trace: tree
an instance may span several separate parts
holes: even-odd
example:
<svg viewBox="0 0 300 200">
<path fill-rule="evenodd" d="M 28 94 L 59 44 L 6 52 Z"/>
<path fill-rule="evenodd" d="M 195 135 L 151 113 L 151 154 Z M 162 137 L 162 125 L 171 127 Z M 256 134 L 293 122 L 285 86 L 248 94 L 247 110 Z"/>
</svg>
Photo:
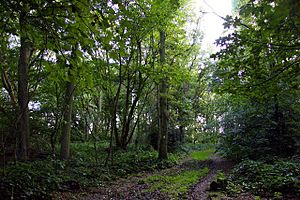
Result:
<svg viewBox="0 0 300 200">
<path fill-rule="evenodd" d="M 65 98 L 63 114 L 63 125 L 62 129 L 61 148 L 61 159 L 65 160 L 70 158 L 70 144 L 71 124 L 72 114 L 73 100 L 75 91 L 75 87 L 73 83 L 72 82 L 74 78 L 73 79 L 72 72 L 72 64 L 70 64 L 68 68 L 68 72 L 69 79 L 66 84 Z M 73 47 L 72 52 L 72 63 L 75 63 L 76 57 L 76 51 L 78 51 L 78 44 L 75 44 L 75 47 Z"/>
<path fill-rule="evenodd" d="M 235 110 L 232 114 L 230 111 L 227 115 L 233 115 L 235 119 L 225 130 L 225 138 L 232 138 L 231 142 L 239 143 L 251 148 L 255 148 L 259 142 L 263 142 L 264 146 L 270 148 L 264 153 L 279 154 L 284 146 L 290 146 L 289 155 L 293 154 L 299 137 L 295 132 L 287 128 L 286 123 L 293 124 L 295 119 L 290 113 L 299 113 L 297 101 L 290 102 L 292 97 L 295 101 L 299 92 L 299 75 L 297 72 L 299 69 L 299 35 L 294 33 L 299 32 L 299 19 L 295 12 L 295 8 L 299 8 L 299 3 L 295 1 L 261 1 L 259 2 L 251 1 L 247 4 L 244 4 L 240 9 L 239 15 L 234 19 L 228 16 L 224 26 L 228 28 L 233 27 L 235 31 L 224 37 L 217 40 L 217 43 L 224 48 L 213 56 L 218 59 L 214 82 L 218 92 L 229 93 L 238 98 L 241 103 L 248 102 L 250 106 L 246 106 L 245 112 L 241 112 L 235 105 L 231 110 Z M 263 125 L 259 123 L 261 115 L 264 115 L 267 120 Z M 292 125 L 293 129 L 298 129 L 298 126 Z M 228 122 L 231 120 L 226 120 L 226 115 L 223 121 Z M 253 131 L 260 134 L 253 134 Z M 228 141 L 223 144 L 230 144 Z M 243 119 L 245 123 L 241 123 Z M 258 136 L 261 140 L 257 140 Z M 250 143 L 242 143 L 246 141 Z"/>
<path fill-rule="evenodd" d="M 184 112 L 185 107 L 189 107 L 192 100 L 183 97 L 188 93 L 188 87 L 194 88 L 194 84 L 189 85 L 187 77 L 197 79 L 197 68 L 193 72 L 193 76 L 189 76 L 189 71 L 186 66 L 196 65 L 197 55 L 198 49 L 186 39 L 188 34 L 185 29 L 186 15 L 181 1 L 115 1 L 107 2 L 81 0 L 76 2 L 48 1 L 33 1 L 19 2 L 15 1 L 1 2 L 3 14 L 0 19 L 5 26 L 1 35 L 1 57 L 4 61 L 1 98 L 10 105 L 1 106 L 1 117 L 10 112 L 11 117 L 4 117 L 0 120 L 5 126 L 4 130 L 14 130 L 14 124 L 5 125 L 13 117 L 14 109 L 21 111 L 25 109 L 29 116 L 24 115 L 28 120 L 22 119 L 23 127 L 31 126 L 30 137 L 24 135 L 24 149 L 28 149 L 27 141 L 31 141 L 32 152 L 39 151 L 47 151 L 49 147 L 54 151 L 57 144 L 57 138 L 61 136 L 61 159 L 68 159 L 71 139 L 100 141 L 100 138 L 108 139 L 110 133 L 111 144 L 123 149 L 133 142 L 139 143 L 138 138 L 147 138 L 148 132 L 158 130 L 160 124 L 162 128 L 160 132 L 161 136 L 158 143 L 158 131 L 154 131 L 156 135 L 155 147 L 159 142 L 161 159 L 167 158 L 167 145 L 172 146 L 167 135 L 176 135 L 178 123 L 182 134 L 192 121 L 189 113 Z M 14 84 L 19 82 L 20 92 L 18 102 L 14 97 L 16 92 Z M 18 79 L 16 66 L 22 66 L 20 74 L 24 79 Z M 22 22 L 25 26 L 19 26 L 21 13 L 27 14 Z M 23 113 L 19 112 L 14 118 L 19 120 Z M 189 122 L 178 118 L 182 113 Z M 14 141 L 7 142 L 13 147 Z M 25 127 L 22 131 L 29 133 Z M 176 100 L 177 96 L 184 101 Z M 160 103 L 160 109 L 155 107 Z M 23 60 L 21 65 L 21 55 Z"/>
<path fill-rule="evenodd" d="M 29 33 L 27 33 L 31 31 L 31 22 L 30 6 L 31 6 L 29 2 L 19 2 L 12 1 L 8 2 L 3 2 L 1 7 L 6 8 L 5 13 L 1 20 L 2 22 L 6 21 L 10 21 L 12 23 L 5 24 L 8 36 L 18 35 L 20 39 L 19 61 L 18 66 L 18 110 L 16 118 L 18 141 L 18 157 L 22 160 L 26 160 L 28 156 L 29 140 L 29 112 L 28 105 L 29 101 L 28 86 L 29 75 L 28 75 L 31 58 L 34 50 L 34 45 Z M 20 26 L 20 30 L 16 30 L 16 26 Z M 13 91 L 9 92 L 11 95 Z M 13 97 L 12 95 L 9 96 Z"/>
<path fill-rule="evenodd" d="M 158 147 L 159 159 L 167 159 L 167 152 L 168 132 L 168 117 L 167 96 L 166 98 L 167 92 L 167 87 L 168 87 L 167 83 L 167 79 L 168 78 L 164 77 L 160 79 L 159 87 L 159 91 L 158 89 L 159 95 L 158 94 L 159 101 L 158 105 L 159 121 L 159 128 Z M 160 32 L 160 64 L 163 72 L 164 69 L 165 59 L 165 50 L 166 34 L 162 29 Z"/>
<path fill-rule="evenodd" d="M 28 105 L 32 98 L 34 93 L 38 87 L 39 83 L 44 77 L 38 77 L 38 73 L 44 73 L 45 69 L 40 65 L 51 56 L 55 56 L 51 50 L 59 54 L 61 41 L 65 42 L 63 39 L 70 41 L 65 34 L 67 32 L 72 33 L 75 39 L 85 38 L 85 42 L 89 41 L 84 31 L 89 30 L 85 24 L 88 20 L 82 18 L 82 15 L 89 13 L 89 8 L 83 0 L 81 3 L 60 2 L 54 1 L 55 2 L 18 1 L 6 1 L 1 3 L 1 8 L 4 8 L 3 12 L 4 14 L 1 18 L 1 22 L 5 23 L 4 30 L 6 34 L 5 39 L 16 38 L 15 42 L 4 42 L 11 48 L 19 48 L 18 81 L 18 110 L 16 118 L 16 122 L 18 130 L 19 150 L 18 150 L 20 159 L 26 159 L 28 155 L 29 137 L 29 110 Z M 78 30 L 71 26 L 77 24 L 79 21 L 82 25 L 81 30 L 78 34 Z M 37 75 L 37 81 L 32 79 L 32 74 Z M 30 81 L 35 81 L 36 85 L 32 86 Z M 72 24 L 76 17 L 76 23 Z M 83 47 L 85 43 L 81 43 Z M 38 62 L 40 66 L 37 65 L 37 60 Z"/>
<path fill-rule="evenodd" d="M 180 2 L 176 0 L 171 2 L 163 1 L 158 2 L 158 9 L 165 9 L 161 12 L 158 11 L 159 17 L 164 17 L 161 22 L 158 26 L 159 32 L 159 44 L 160 66 L 160 70 L 162 74 L 159 80 L 158 91 L 158 102 L 159 124 L 158 147 L 159 159 L 167 159 L 168 129 L 168 120 L 169 116 L 168 111 L 168 105 L 167 94 L 168 86 L 167 77 L 165 73 L 167 69 L 165 59 L 166 61 L 166 33 L 165 28 L 166 30 L 166 24 L 170 23 L 171 20 L 174 19 L 173 13 L 171 11 L 168 7 L 172 7 L 176 12 L 180 7 Z"/>
<path fill-rule="evenodd" d="M 29 38 L 28 34 L 26 33 L 28 29 L 28 13 L 22 10 L 19 14 L 20 36 L 21 45 L 20 48 L 20 56 L 18 68 L 18 108 L 19 112 L 17 122 L 18 126 L 19 142 L 20 147 L 19 152 L 20 159 L 26 160 L 28 155 L 29 141 L 29 113 L 28 104 L 29 100 L 28 93 L 28 74 L 30 61 L 33 49 L 33 45 Z M 25 4 L 24 7 L 29 5 Z"/>
</svg>

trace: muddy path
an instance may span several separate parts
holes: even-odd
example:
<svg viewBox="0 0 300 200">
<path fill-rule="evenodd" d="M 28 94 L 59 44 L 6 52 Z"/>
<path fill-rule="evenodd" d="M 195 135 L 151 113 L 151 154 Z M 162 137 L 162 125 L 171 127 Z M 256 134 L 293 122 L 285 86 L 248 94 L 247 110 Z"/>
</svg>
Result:
<svg viewBox="0 0 300 200">
<path fill-rule="evenodd" d="M 208 199 L 208 191 L 210 187 L 211 182 L 214 181 L 216 174 L 217 176 L 218 171 L 223 171 L 224 173 L 228 173 L 233 166 L 233 162 L 226 160 L 216 155 L 212 156 L 210 161 L 209 162 L 209 166 L 210 170 L 207 176 L 203 178 L 195 185 L 191 188 L 190 189 L 188 193 L 188 198 L 186 198 L 190 200 L 197 199 L 202 200 Z"/>
<path fill-rule="evenodd" d="M 141 180 L 145 178 L 154 174 L 161 174 L 168 175 L 180 172 L 181 171 L 203 169 L 201 168 L 207 167 L 211 170 L 209 172 L 205 177 L 201 178 L 198 182 L 190 188 L 186 195 L 178 198 L 181 199 L 189 199 L 191 200 L 196 199 L 203 200 L 208 199 L 208 190 L 211 182 L 213 181 L 219 170 L 221 170 L 226 173 L 233 167 L 233 163 L 222 158 L 214 154 L 209 160 L 203 161 L 197 161 L 190 158 L 184 159 L 180 164 L 173 167 L 169 169 L 162 170 L 149 173 L 143 173 L 130 177 L 126 179 L 120 179 L 110 184 L 90 190 L 90 191 L 74 193 L 64 193 L 59 195 L 56 199 L 71 199 L 94 200 L 109 200 L 135 200 L 139 199 L 144 200 L 164 200 L 173 199 L 165 193 L 161 192 L 158 190 L 149 192 L 149 185 L 141 182 Z"/>
</svg>

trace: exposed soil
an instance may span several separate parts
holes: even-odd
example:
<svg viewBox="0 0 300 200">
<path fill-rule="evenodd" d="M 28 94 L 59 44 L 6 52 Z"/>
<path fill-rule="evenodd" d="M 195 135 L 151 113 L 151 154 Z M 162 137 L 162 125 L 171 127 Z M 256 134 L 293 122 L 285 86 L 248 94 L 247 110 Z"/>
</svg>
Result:
<svg viewBox="0 0 300 200">
<path fill-rule="evenodd" d="M 211 183 L 214 179 L 218 171 L 222 170 L 224 173 L 228 173 L 229 171 L 233 166 L 233 162 L 231 162 L 227 160 L 225 160 L 220 157 L 216 155 L 214 155 L 209 162 L 210 162 L 209 165 L 210 171 L 207 176 L 202 179 L 195 185 L 191 188 L 190 189 L 188 193 L 188 199 L 191 200 L 197 199 L 202 200 L 208 199 L 208 191 Z"/>
<path fill-rule="evenodd" d="M 74 199 L 97 200 L 101 199 L 106 200 L 106 199 L 115 200 L 133 200 L 137 199 L 148 200 L 165 200 L 172 199 L 168 195 L 157 190 L 158 191 L 150 192 L 146 190 L 151 186 L 145 184 L 141 184 L 140 180 L 148 176 L 155 174 L 174 174 L 186 170 L 192 170 L 201 169 L 205 167 L 209 167 L 210 171 L 207 176 L 199 180 L 200 181 L 188 190 L 187 196 L 180 197 L 180 199 L 189 199 L 193 200 L 195 199 L 204 200 L 208 199 L 208 191 L 210 184 L 214 179 L 219 170 L 221 170 L 226 173 L 232 168 L 233 164 L 232 162 L 223 159 L 216 155 L 213 155 L 210 160 L 204 161 L 197 161 L 190 159 L 186 159 L 180 164 L 172 168 L 155 172 L 150 173 L 146 173 L 134 176 L 127 179 L 120 179 L 109 185 L 106 185 L 86 192 L 70 193 L 64 193 L 54 197 L 57 199 Z M 242 199 L 248 200 L 248 197 L 244 196 Z"/>
</svg>

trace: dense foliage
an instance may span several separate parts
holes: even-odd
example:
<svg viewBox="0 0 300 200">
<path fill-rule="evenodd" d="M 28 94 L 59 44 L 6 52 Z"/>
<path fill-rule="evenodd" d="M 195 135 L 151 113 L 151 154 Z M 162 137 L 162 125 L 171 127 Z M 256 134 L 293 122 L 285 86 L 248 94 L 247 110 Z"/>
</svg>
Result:
<svg viewBox="0 0 300 200">
<path fill-rule="evenodd" d="M 299 13 L 295 11 L 300 7 L 299 1 L 288 0 L 256 1 L 252 0 L 246 1 L 245 0 L 234 1 L 235 9 L 235 16 L 226 16 L 224 27 L 230 30 L 227 36 L 219 38 L 216 43 L 221 46 L 221 50 L 210 57 L 217 59 L 213 73 L 213 87 L 223 101 L 225 109 L 221 116 L 222 135 L 219 142 L 218 150 L 222 155 L 240 162 L 234 169 L 228 178 L 223 174 L 218 179 L 216 185 L 228 195 L 232 196 L 247 192 L 253 194 L 258 198 L 263 197 L 274 199 L 299 199 L 299 164 L 300 126 L 299 122 L 300 110 L 299 94 L 300 89 L 299 72 L 300 67 L 299 58 L 299 34 L 300 26 Z"/>
<path fill-rule="evenodd" d="M 282 1 L 278 0 L 268 1 L 240 1 L 241 6 L 235 17 L 227 16 L 224 28 L 233 29 L 229 35 L 221 38 L 216 41 L 223 48 L 217 53 L 211 56 L 219 59 L 216 65 L 213 77 L 214 90 L 223 94 L 223 99 L 226 103 L 227 108 L 222 117 L 222 125 L 224 134 L 221 140 L 220 149 L 225 155 L 236 159 L 245 158 L 257 159 L 275 155 L 285 157 L 299 153 L 300 130 L 299 123 L 299 88 L 299 39 L 299 14 L 294 10 L 299 8 L 299 1 Z"/>
<path fill-rule="evenodd" d="M 226 189 L 233 192 L 248 191 L 254 194 L 279 198 L 292 193 L 299 196 L 299 166 L 295 161 L 299 158 L 300 140 L 300 59 L 299 54 L 300 42 L 300 4 L 298 0 L 234 0 L 234 15 L 224 17 L 224 26 L 228 34 L 215 41 L 220 50 L 207 59 L 208 52 L 201 48 L 202 34 L 199 25 L 200 20 L 193 16 L 186 0 L 78 0 L 74 1 L 48 0 L 11 0 L 0 2 L 0 58 L 1 64 L 0 103 L 0 132 L 1 194 L 6 199 L 33 199 L 50 198 L 54 190 L 69 191 L 96 186 L 130 174 L 173 166 L 179 158 L 174 153 L 181 151 L 188 153 L 192 150 L 206 149 L 201 152 L 194 152 L 191 156 L 198 162 L 209 159 L 217 142 L 219 153 L 240 163 L 232 173 Z M 180 173 L 175 176 L 157 176 L 144 180 L 153 184 L 153 190 L 158 188 L 167 192 L 176 189 L 176 199 L 181 192 L 185 194 L 190 186 L 209 171 L 205 169 Z M 219 177 L 225 184 L 225 174 Z"/>
<path fill-rule="evenodd" d="M 114 153 L 113 158 L 113 163 L 106 165 L 104 161 L 106 156 L 105 145 L 102 144 L 98 145 L 97 159 L 94 157 L 95 153 L 93 144 L 77 144 L 72 146 L 72 150 L 77 152 L 75 157 L 67 162 L 49 158 L 45 160 L 38 160 L 28 163 L 20 163 L 16 165 L 8 166 L 3 170 L 1 177 L 1 198 L 6 199 L 14 198 L 15 199 L 51 199 L 54 191 L 75 191 L 85 189 L 102 185 L 121 177 L 126 177 L 132 174 L 147 171 L 152 171 L 173 166 L 177 163 L 180 156 L 179 154 L 171 154 L 168 160 L 163 161 L 159 161 L 157 152 L 150 148 L 138 146 L 137 147 L 131 146 L 127 152 L 121 150 Z M 101 162 L 97 161 L 98 158 Z"/>
<path fill-rule="evenodd" d="M 193 137 L 199 133 L 195 119 L 201 114 L 199 110 L 192 109 L 200 106 L 199 95 L 206 90 L 206 86 L 198 71 L 201 59 L 200 48 L 201 34 L 197 28 L 198 24 L 195 18 L 188 14 L 189 8 L 183 1 L 108 1 L 80 1 L 75 2 L 49 1 L 17 1 L 1 2 L 2 14 L 0 20 L 2 27 L 1 47 L 2 70 L 0 117 L 2 141 L 1 146 L 1 153 L 5 162 L 11 160 L 25 160 L 41 153 L 60 154 L 61 160 L 70 158 L 70 142 L 79 141 L 92 141 L 109 140 L 111 151 L 115 146 L 125 150 L 129 144 L 136 143 L 152 144 L 156 150 L 159 143 L 159 119 L 158 96 L 167 100 L 168 110 L 164 112 L 168 119 L 169 149 L 173 150 L 187 138 Z M 166 34 L 164 49 L 165 63 L 161 66 L 161 30 Z M 166 91 L 162 92 L 157 89 L 162 79 L 168 84 Z M 196 29 L 186 28 L 188 20 Z M 56 148 L 60 142 L 60 151 Z"/>
<path fill-rule="evenodd" d="M 247 160 L 236 166 L 231 175 L 230 179 L 234 180 L 234 183 L 238 185 L 242 190 L 250 191 L 254 194 L 262 196 L 275 196 L 279 194 L 288 196 L 289 195 L 299 196 L 300 183 L 299 181 L 300 173 L 299 169 L 300 167 L 298 161 L 285 161 L 281 160 L 275 161 L 271 164 L 264 163 L 257 161 Z"/>
<path fill-rule="evenodd" d="M 299 181 L 300 174 L 299 171 L 299 160 L 286 160 L 274 159 L 273 161 L 268 163 L 264 161 L 244 160 L 235 166 L 233 170 L 226 176 L 223 172 L 219 172 L 215 179 L 210 186 L 211 193 L 210 194 L 211 197 L 238 196 L 242 194 L 250 194 L 254 195 L 256 199 L 266 198 L 269 199 L 297 199 L 300 197 L 299 188 L 300 188 Z"/>
</svg>

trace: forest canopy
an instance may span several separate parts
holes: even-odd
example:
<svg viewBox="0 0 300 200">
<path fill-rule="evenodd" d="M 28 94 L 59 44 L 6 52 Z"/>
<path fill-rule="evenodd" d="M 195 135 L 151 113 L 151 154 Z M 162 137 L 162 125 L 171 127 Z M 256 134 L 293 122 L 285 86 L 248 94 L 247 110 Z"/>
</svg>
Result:
<svg viewBox="0 0 300 200">
<path fill-rule="evenodd" d="M 201 34 L 197 28 L 197 19 L 186 12 L 189 8 L 180 1 L 45 1 L 9 1 L 1 3 L 1 23 L 3 28 L 1 34 L 2 86 L 1 95 L 1 133 L 4 139 L 3 150 L 10 152 L 16 151 L 16 159 L 26 160 L 32 153 L 51 150 L 54 154 L 59 140 L 61 150 L 60 155 L 62 159 L 69 159 L 70 142 L 94 140 L 93 141 L 111 140 L 111 146 L 126 149 L 129 143 L 144 141 L 152 144 L 154 148 L 162 147 L 160 156 L 167 157 L 167 132 L 174 132 L 174 143 L 179 138 L 183 139 L 184 131 L 191 132 L 195 124 L 192 120 L 199 115 L 190 108 L 199 106 L 199 93 L 205 90 L 205 85 L 198 74 L 201 55 L 200 48 Z M 195 24 L 195 29 L 186 29 L 187 21 Z"/>
</svg>

